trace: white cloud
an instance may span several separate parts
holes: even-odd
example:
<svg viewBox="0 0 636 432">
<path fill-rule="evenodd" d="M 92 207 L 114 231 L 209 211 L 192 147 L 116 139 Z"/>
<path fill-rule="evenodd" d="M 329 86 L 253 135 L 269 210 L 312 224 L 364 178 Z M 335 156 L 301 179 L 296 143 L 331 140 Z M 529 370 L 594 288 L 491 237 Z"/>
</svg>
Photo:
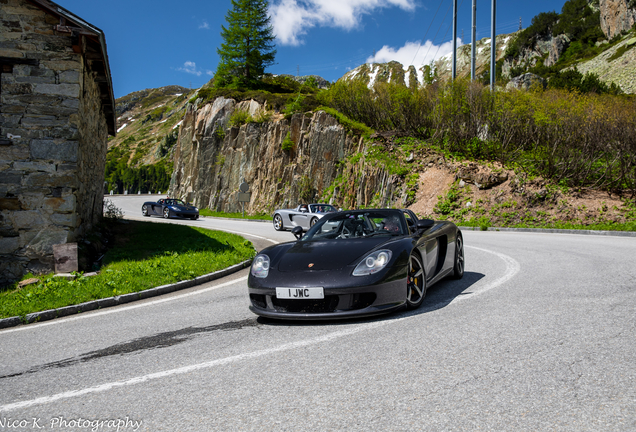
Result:
<svg viewBox="0 0 636 432">
<path fill-rule="evenodd" d="M 447 42 L 440 45 L 435 45 L 430 41 L 426 41 L 423 45 L 419 42 L 408 42 L 402 47 L 396 49 L 385 45 L 373 56 L 369 57 L 366 62 L 369 63 L 385 63 L 391 61 L 399 61 L 405 68 L 411 65 L 418 67 L 423 65 L 427 65 L 436 60 L 452 52 L 452 41 Z M 457 42 L 459 48 L 461 42 L 458 37 Z"/>
<path fill-rule="evenodd" d="M 207 21 L 203 21 L 203 23 L 197 28 L 202 29 L 210 29 L 210 27 Z"/>
<path fill-rule="evenodd" d="M 178 68 L 179 71 L 181 71 L 198 76 L 201 76 L 203 72 L 199 70 L 197 70 L 195 62 L 187 61 L 186 61 L 183 66 L 183 67 Z"/>
<path fill-rule="evenodd" d="M 311 28 L 317 26 L 327 26 L 350 30 L 357 27 L 363 14 L 370 14 L 380 8 L 397 7 L 409 11 L 415 9 L 415 0 L 274 0 L 269 9 L 275 34 L 279 42 L 284 45 L 302 45 L 302 37 Z"/>
</svg>

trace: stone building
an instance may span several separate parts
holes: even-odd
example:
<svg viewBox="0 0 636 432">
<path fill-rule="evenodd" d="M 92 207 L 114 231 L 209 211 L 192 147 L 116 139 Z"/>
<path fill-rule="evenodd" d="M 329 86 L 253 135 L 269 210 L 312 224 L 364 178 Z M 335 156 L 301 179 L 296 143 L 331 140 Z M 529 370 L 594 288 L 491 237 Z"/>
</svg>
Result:
<svg viewBox="0 0 636 432">
<path fill-rule="evenodd" d="M 49 0 L 0 0 L 0 273 L 0 285 L 17 279 L 27 272 L 42 273 L 54 269 L 53 245 L 75 241 L 102 217 L 104 172 L 108 135 L 116 134 L 115 103 L 104 34 L 101 30 Z"/>
</svg>

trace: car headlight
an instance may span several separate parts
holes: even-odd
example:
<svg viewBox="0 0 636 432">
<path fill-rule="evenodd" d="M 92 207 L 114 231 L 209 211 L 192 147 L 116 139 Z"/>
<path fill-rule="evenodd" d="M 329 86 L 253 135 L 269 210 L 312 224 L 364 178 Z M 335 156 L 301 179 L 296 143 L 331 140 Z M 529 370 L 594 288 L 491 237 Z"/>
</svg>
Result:
<svg viewBox="0 0 636 432">
<path fill-rule="evenodd" d="M 380 250 L 372 253 L 365 257 L 356 267 L 353 272 L 353 276 L 362 276 L 376 273 L 386 267 L 391 258 L 392 254 L 391 250 Z"/>
<path fill-rule="evenodd" d="M 266 255 L 258 255 L 254 260 L 252 264 L 251 270 L 251 274 L 255 277 L 260 278 L 267 278 L 270 266 L 270 258 Z"/>
</svg>

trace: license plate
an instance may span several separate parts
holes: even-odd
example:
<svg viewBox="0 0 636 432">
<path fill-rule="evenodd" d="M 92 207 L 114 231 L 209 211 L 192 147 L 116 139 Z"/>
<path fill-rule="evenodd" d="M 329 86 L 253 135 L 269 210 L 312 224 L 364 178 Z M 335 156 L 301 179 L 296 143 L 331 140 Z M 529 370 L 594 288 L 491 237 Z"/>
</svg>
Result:
<svg viewBox="0 0 636 432">
<path fill-rule="evenodd" d="M 276 297 L 284 299 L 324 299 L 324 292 L 323 287 L 292 288 L 282 287 L 276 287 Z"/>
</svg>

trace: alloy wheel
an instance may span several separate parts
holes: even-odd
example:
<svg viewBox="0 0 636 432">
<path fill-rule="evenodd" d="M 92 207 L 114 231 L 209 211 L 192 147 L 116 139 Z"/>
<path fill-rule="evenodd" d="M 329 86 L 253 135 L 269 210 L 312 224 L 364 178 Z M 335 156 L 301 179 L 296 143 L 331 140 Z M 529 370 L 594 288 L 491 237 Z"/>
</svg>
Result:
<svg viewBox="0 0 636 432">
<path fill-rule="evenodd" d="M 421 259 L 419 257 L 416 253 L 412 253 L 409 260 L 407 283 L 407 297 L 406 299 L 407 305 L 410 309 L 414 309 L 420 306 L 423 301 L 426 291 L 426 284 L 425 275 Z"/>
<path fill-rule="evenodd" d="M 276 231 L 281 231 L 283 228 L 283 224 L 282 219 L 280 215 L 276 214 L 274 217 L 273 221 L 274 227 Z"/>
</svg>

